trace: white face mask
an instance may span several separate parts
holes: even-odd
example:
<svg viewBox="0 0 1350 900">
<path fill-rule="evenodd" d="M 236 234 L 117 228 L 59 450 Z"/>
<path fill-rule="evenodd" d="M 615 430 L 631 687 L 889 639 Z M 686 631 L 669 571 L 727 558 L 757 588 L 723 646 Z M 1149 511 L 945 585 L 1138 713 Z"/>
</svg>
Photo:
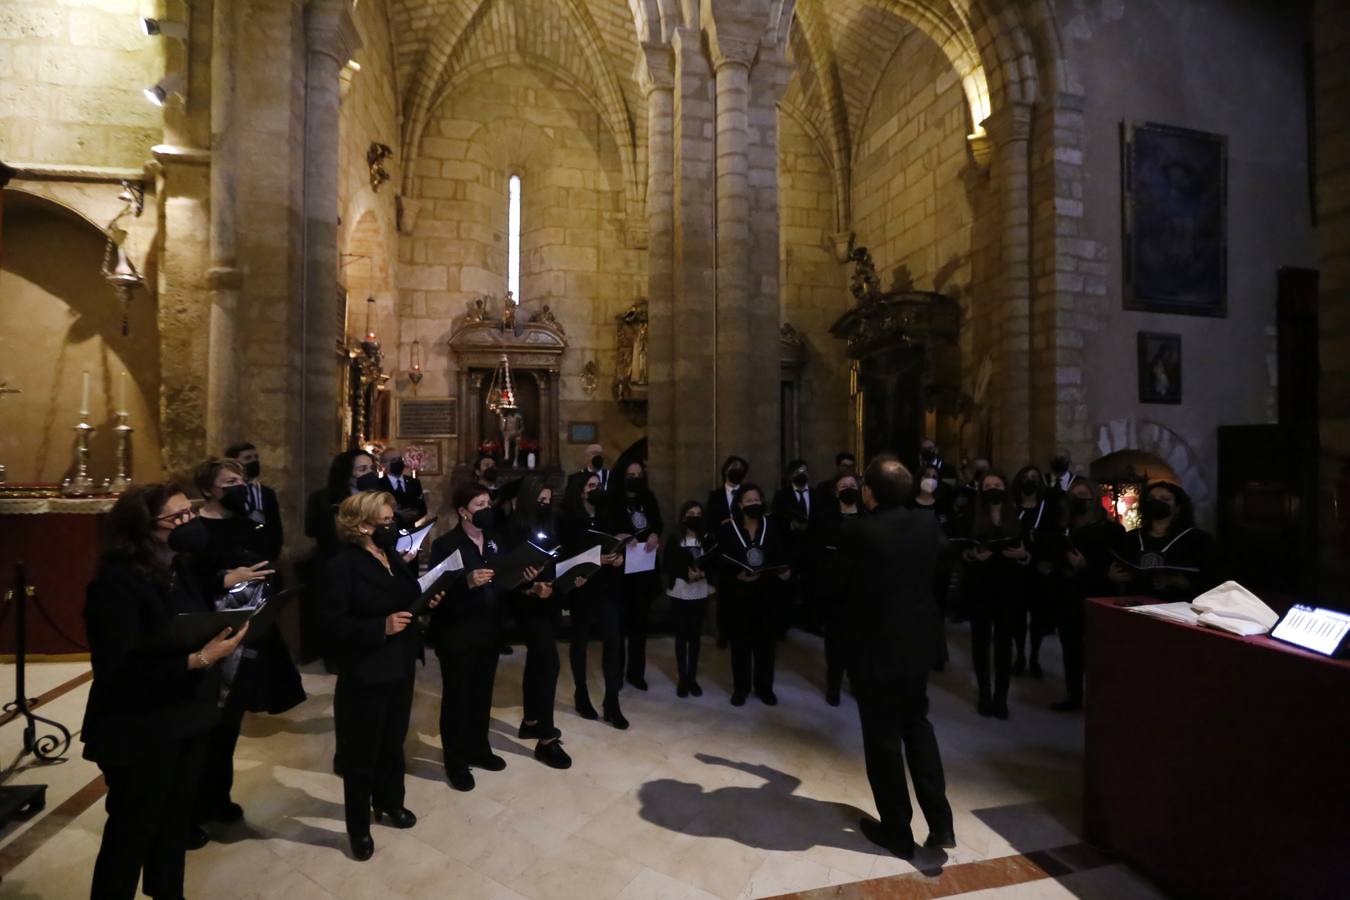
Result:
<svg viewBox="0 0 1350 900">
<path fill-rule="evenodd" d="M 936 491 L 938 484 L 938 480 L 930 477 L 922 479 L 920 483 L 920 488 L 922 492 L 931 494 Z"/>
</svg>

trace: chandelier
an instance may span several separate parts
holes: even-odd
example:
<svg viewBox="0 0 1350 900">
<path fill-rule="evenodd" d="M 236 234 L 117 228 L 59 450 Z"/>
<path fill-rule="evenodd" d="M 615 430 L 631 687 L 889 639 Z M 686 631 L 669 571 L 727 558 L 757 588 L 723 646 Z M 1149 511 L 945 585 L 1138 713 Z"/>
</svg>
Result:
<svg viewBox="0 0 1350 900">
<path fill-rule="evenodd" d="M 488 410 L 495 414 L 504 415 L 514 412 L 518 409 L 513 384 L 508 356 L 502 353 L 499 364 L 494 371 L 487 395 L 486 404 Z"/>
</svg>

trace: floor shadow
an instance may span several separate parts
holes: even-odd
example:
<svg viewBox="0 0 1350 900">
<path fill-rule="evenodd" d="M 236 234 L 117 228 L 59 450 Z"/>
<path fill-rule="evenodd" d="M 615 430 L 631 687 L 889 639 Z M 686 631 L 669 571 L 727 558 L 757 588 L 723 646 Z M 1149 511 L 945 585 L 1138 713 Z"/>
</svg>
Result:
<svg viewBox="0 0 1350 900">
<path fill-rule="evenodd" d="M 312 735 L 334 733 L 334 724 L 331 716 L 323 716 L 300 720 L 293 720 L 283 716 L 258 714 L 245 716 L 241 730 L 241 736 L 252 738 L 265 738 L 284 733 L 291 734 Z"/>
</svg>

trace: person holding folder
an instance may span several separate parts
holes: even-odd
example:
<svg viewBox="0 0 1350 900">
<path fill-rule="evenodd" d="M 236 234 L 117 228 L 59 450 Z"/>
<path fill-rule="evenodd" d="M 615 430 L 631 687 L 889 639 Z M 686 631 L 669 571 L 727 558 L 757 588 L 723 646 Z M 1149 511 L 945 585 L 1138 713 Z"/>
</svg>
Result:
<svg viewBox="0 0 1350 900">
<path fill-rule="evenodd" d="M 403 748 L 409 726 L 416 662 L 421 653 L 421 638 L 410 611 L 422 595 L 417 578 L 394 550 L 398 535 L 395 498 L 387 492 L 360 492 L 340 503 L 335 525 L 339 539 L 347 546 L 326 565 L 324 602 L 320 610 L 322 635 L 337 672 L 334 715 L 338 754 L 341 759 L 346 826 L 353 857 L 361 862 L 370 859 L 375 849 L 370 830 L 372 807 L 377 821 L 388 819 L 393 828 L 412 828 L 417 817 L 405 807 L 405 764 Z M 440 600 L 439 595 L 429 600 L 433 611 Z"/>
<path fill-rule="evenodd" d="M 606 721 L 622 731 L 630 725 L 620 709 L 619 698 L 623 680 L 623 647 L 622 614 L 618 589 L 619 569 L 623 563 L 623 553 L 611 548 L 601 559 L 601 569 L 568 595 L 571 624 L 569 643 L 569 661 L 574 684 L 574 700 L 577 713 L 584 719 L 595 720 L 600 717 L 591 702 L 587 684 L 588 645 L 592 628 L 599 630 L 602 644 L 603 707 Z M 593 473 L 571 484 L 564 499 L 560 528 L 565 555 L 573 555 L 605 542 L 604 493 L 599 475 Z"/>
<path fill-rule="evenodd" d="M 1123 538 L 1108 572 L 1111 581 L 1121 586 L 1126 593 L 1150 595 L 1166 601 L 1189 601 L 1223 581 L 1216 575 L 1217 555 L 1212 535 L 1195 526 L 1193 508 L 1190 498 L 1180 486 L 1160 480 L 1150 484 L 1142 495 L 1140 527 Z"/>
<path fill-rule="evenodd" d="M 139 882 L 147 896 L 183 897 L 187 838 L 209 732 L 219 716 L 217 701 L 220 684 L 217 662 L 233 654 L 247 632 L 247 626 L 232 634 L 227 630 L 197 646 L 171 647 L 153 641 L 179 613 L 211 613 L 211 603 L 196 590 L 197 583 L 178 558 L 174 533 L 195 516 L 191 503 L 177 484 L 133 485 L 118 498 L 107 519 L 105 546 L 95 578 L 88 587 L 84 615 L 94 672 L 81 731 L 85 758 L 97 763 L 107 786 L 107 818 L 93 874 L 91 896 L 99 898 L 134 898 Z"/>
<path fill-rule="evenodd" d="M 609 532 L 625 541 L 625 555 L 623 573 L 619 586 L 623 614 L 626 649 L 626 678 L 629 684 L 642 691 L 649 690 L 645 679 L 647 628 L 652 597 L 660 585 L 655 568 L 655 554 L 659 547 L 663 524 L 657 499 L 649 488 L 643 463 L 633 460 L 625 467 L 621 486 L 611 492 L 610 510 L 608 518 Z"/>
<path fill-rule="evenodd" d="M 819 610 L 819 619 L 823 627 L 826 670 L 826 702 L 832 706 L 838 706 L 845 672 L 844 645 L 844 588 L 847 572 L 843 559 L 843 529 L 864 514 L 858 477 L 850 472 L 838 477 L 830 487 L 830 504 L 823 512 L 817 533 L 815 595 Z"/>
<path fill-rule="evenodd" d="M 1023 609 L 1017 616 L 1014 632 L 1014 658 L 1011 671 L 1015 677 L 1025 673 L 1034 678 L 1041 678 L 1043 673 L 1039 660 L 1040 648 L 1046 635 L 1054 631 L 1051 575 L 1057 560 L 1053 547 L 1056 528 L 1056 500 L 1048 499 L 1043 473 L 1034 465 L 1028 465 L 1017 472 L 1012 481 L 1013 497 L 1022 527 L 1022 535 L 1025 546 L 1032 555 L 1031 563 L 1023 570 L 1024 585 L 1020 593 L 1023 600 Z M 1030 652 L 1026 651 L 1030 635 Z"/>
<path fill-rule="evenodd" d="M 978 688 L 977 710 L 982 717 L 994 716 L 1005 721 L 1009 716 L 1007 697 L 1011 674 L 1012 645 L 1017 616 L 1022 614 L 1023 569 L 1032 561 L 1022 539 L 1022 524 L 1008 494 L 1006 478 L 1000 473 L 990 470 L 980 483 L 969 534 L 955 543 L 962 548 L 963 589 L 970 618 L 972 655 Z M 991 651 L 993 662 L 993 683 L 991 691 L 990 676 Z"/>
<path fill-rule="evenodd" d="M 678 676 L 676 693 L 678 697 L 702 696 L 703 691 L 697 680 L 703 624 L 709 597 L 712 592 L 704 558 L 705 518 L 702 504 L 697 501 L 687 501 L 681 507 L 677 529 L 666 542 L 661 558 L 667 593 L 675 619 L 675 652 Z"/>
<path fill-rule="evenodd" d="M 785 582 L 792 576 L 787 562 L 785 525 L 764 514 L 764 493 L 756 484 L 743 484 L 733 504 L 732 519 L 722 525 L 718 535 L 718 598 L 726 606 L 733 674 L 732 705 L 743 706 L 752 688 L 763 703 L 776 706 L 777 698 L 773 690 L 777 629 Z"/>
<path fill-rule="evenodd" d="M 515 619 L 523 634 L 526 652 L 522 683 L 523 714 L 518 736 L 522 739 L 536 739 L 535 758 L 552 768 L 566 769 L 571 766 L 571 758 L 562 748 L 560 730 L 554 725 L 554 701 L 560 669 L 560 661 L 557 646 L 557 632 L 561 617 L 558 599 L 554 594 L 551 573 L 548 580 L 522 584 L 511 593 Z M 511 522 L 509 545 L 512 549 L 529 542 L 545 550 L 554 550 L 559 544 L 553 512 L 552 490 L 541 476 L 533 475 L 526 478 L 518 495 L 516 513 Z"/>
</svg>

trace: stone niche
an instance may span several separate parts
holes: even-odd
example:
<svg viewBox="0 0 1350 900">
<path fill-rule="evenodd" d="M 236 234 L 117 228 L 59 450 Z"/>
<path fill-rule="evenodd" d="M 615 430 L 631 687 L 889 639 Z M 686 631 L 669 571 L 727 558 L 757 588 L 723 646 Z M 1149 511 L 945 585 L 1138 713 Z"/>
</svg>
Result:
<svg viewBox="0 0 1350 900">
<path fill-rule="evenodd" d="M 458 369 L 458 397 L 459 463 L 471 463 L 476 458 L 479 445 L 486 439 L 499 438 L 500 428 L 495 416 L 486 406 L 487 393 L 504 354 L 509 362 L 514 386 L 525 421 L 524 439 L 539 441 L 537 468 L 554 470 L 560 466 L 560 394 L 559 375 L 562 355 L 568 346 L 565 334 L 556 322 L 539 320 L 520 323 L 468 316 L 452 334 L 448 344 Z"/>
</svg>

